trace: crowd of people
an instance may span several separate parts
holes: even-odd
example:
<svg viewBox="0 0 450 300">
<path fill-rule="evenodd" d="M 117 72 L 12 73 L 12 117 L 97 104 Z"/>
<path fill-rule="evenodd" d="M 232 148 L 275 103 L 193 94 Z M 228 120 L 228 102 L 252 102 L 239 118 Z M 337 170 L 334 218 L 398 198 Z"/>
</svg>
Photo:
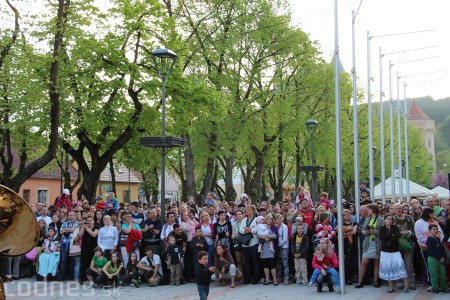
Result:
<svg viewBox="0 0 450 300">
<path fill-rule="evenodd" d="M 185 203 L 169 205 L 165 214 L 165 224 L 161 223 L 161 209 L 158 205 L 135 202 L 129 204 L 119 203 L 113 192 L 104 200 L 101 196 L 91 203 L 85 199 L 73 200 L 68 189 L 53 204 L 39 203 L 34 207 L 40 234 L 36 248 L 21 257 L 7 259 L 8 271 L 1 274 L 5 282 L 33 276 L 38 280 L 75 280 L 92 288 L 97 286 L 126 285 L 138 288 L 144 285 L 154 287 L 163 284 L 178 285 L 196 280 L 203 297 L 210 280 L 220 285 L 229 285 L 232 289 L 238 284 L 288 285 L 295 284 L 306 287 L 316 287 L 319 293 L 325 284 L 329 291 L 340 291 L 340 272 L 344 272 L 345 284 L 360 288 L 366 285 L 380 286 L 384 279 L 389 286 L 388 292 L 394 292 L 396 288 L 406 292 L 419 286 L 426 286 L 431 293 L 449 293 L 447 282 L 450 278 L 450 199 L 440 202 L 437 198 L 417 199 L 384 205 L 380 202 L 371 202 L 368 189 L 362 188 L 358 220 L 353 201 L 343 201 L 343 224 L 339 229 L 336 202 L 328 200 L 328 194 L 324 191 L 316 201 L 310 197 L 307 189 L 300 187 L 296 196 L 273 204 L 263 201 L 256 206 L 245 193 L 235 202 L 219 201 L 211 192 L 199 206 L 191 195 Z M 338 261 L 338 230 L 342 230 L 344 242 L 344 261 Z"/>
</svg>

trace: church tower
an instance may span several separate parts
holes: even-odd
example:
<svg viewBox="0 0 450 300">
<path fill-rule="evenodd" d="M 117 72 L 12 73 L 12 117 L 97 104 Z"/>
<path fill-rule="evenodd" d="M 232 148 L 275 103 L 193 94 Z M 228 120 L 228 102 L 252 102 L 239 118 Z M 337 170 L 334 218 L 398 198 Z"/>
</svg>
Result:
<svg viewBox="0 0 450 300">
<path fill-rule="evenodd" d="M 409 125 L 419 129 L 421 133 L 426 148 L 432 157 L 432 163 L 434 170 L 436 170 L 435 149 L 434 135 L 435 131 L 435 120 L 430 118 L 417 104 L 416 101 L 413 101 L 408 111 L 408 123 Z"/>
</svg>

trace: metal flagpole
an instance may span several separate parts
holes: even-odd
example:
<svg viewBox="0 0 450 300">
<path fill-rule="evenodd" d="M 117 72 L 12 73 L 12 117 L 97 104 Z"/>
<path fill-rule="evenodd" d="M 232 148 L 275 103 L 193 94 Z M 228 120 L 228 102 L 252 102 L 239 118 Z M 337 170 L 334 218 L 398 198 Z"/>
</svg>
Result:
<svg viewBox="0 0 450 300">
<path fill-rule="evenodd" d="M 335 120 L 336 128 L 336 195 L 338 222 L 338 239 L 339 261 L 343 262 L 344 260 L 343 230 L 342 201 L 342 182 L 341 151 L 340 110 L 340 96 L 339 63 L 338 21 L 338 7 L 337 0 L 334 1 L 335 27 L 335 100 L 336 122 Z M 341 271 L 339 275 L 340 277 L 340 284 L 341 294 L 344 294 L 345 282 L 345 272 Z"/>
<path fill-rule="evenodd" d="M 381 46 L 379 49 L 379 57 L 380 79 L 380 148 L 381 170 L 381 183 L 382 197 L 382 201 L 383 205 L 386 204 L 386 196 L 385 179 L 386 181 L 385 174 L 385 141 L 384 134 L 385 130 L 384 125 L 384 119 L 383 98 L 383 94 L 382 65 L 383 54 L 382 53 Z"/>
</svg>

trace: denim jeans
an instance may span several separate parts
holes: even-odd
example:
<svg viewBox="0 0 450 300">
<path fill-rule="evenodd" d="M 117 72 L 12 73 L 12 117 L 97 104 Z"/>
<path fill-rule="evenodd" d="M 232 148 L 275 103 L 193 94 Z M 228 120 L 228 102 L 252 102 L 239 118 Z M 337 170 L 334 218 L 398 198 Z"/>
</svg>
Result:
<svg viewBox="0 0 450 300">
<path fill-rule="evenodd" d="M 197 285 L 197 287 L 199 295 L 200 300 L 206 300 L 209 294 L 209 286 L 207 286 Z"/>
<path fill-rule="evenodd" d="M 63 243 L 61 244 L 60 253 L 60 266 L 59 271 L 58 280 L 62 280 L 62 281 L 66 279 L 67 269 L 69 265 L 69 249 L 70 243 Z"/>
<path fill-rule="evenodd" d="M 81 257 L 79 256 L 74 256 L 70 258 L 72 258 L 74 273 L 74 280 L 78 281 L 80 277 L 80 265 Z"/>
</svg>

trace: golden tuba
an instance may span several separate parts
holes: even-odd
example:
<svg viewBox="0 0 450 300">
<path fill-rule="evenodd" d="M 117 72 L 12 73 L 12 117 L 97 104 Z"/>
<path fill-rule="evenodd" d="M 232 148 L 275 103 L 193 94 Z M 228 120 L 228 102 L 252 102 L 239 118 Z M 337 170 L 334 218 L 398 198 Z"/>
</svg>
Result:
<svg viewBox="0 0 450 300">
<path fill-rule="evenodd" d="M 28 205 L 17 193 L 2 185 L 0 185 L 0 256 L 4 256 L 11 257 L 24 255 L 35 247 L 39 237 L 39 233 L 37 221 L 34 213 Z M 5 300 L 5 293 L 3 283 L 0 278 L 0 300 Z"/>
</svg>

